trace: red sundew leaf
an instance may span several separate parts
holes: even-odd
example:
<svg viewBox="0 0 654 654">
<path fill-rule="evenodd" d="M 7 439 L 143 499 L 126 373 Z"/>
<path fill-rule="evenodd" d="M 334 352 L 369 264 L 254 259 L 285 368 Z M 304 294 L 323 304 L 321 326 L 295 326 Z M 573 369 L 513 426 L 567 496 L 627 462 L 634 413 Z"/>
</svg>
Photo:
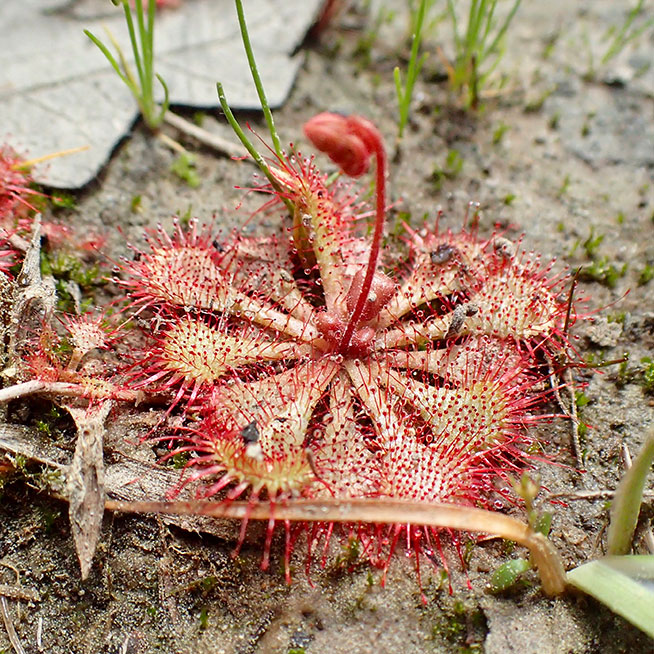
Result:
<svg viewBox="0 0 654 654">
<path fill-rule="evenodd" d="M 151 306 L 155 303 L 202 309 L 226 310 L 233 304 L 228 283 L 216 262 L 217 253 L 211 250 L 204 244 L 176 244 L 172 247 L 154 247 L 151 253 L 143 254 L 139 260 L 131 263 L 127 266 L 132 277 L 117 283 L 129 290 L 133 302 Z"/>
<path fill-rule="evenodd" d="M 317 264 L 327 309 L 334 310 L 342 305 L 348 286 L 345 276 L 352 277 L 358 268 L 347 268 L 356 264 L 364 264 L 367 260 L 367 250 L 353 234 L 353 224 L 356 217 L 354 210 L 355 198 L 344 191 L 342 186 L 336 184 L 329 187 L 325 184 L 327 176 L 317 170 L 312 160 L 301 160 L 282 161 L 282 168 L 272 168 L 273 173 L 283 187 L 283 196 L 289 199 L 295 208 L 294 223 L 292 233 L 295 248 L 301 252 L 309 250 Z"/>
<path fill-rule="evenodd" d="M 156 337 L 156 346 L 149 349 L 142 367 L 147 378 L 137 383 L 137 386 L 145 386 L 153 379 L 169 378 L 164 385 L 168 386 L 181 382 L 186 385 L 209 386 L 214 384 L 225 375 L 242 375 L 241 367 L 286 359 L 296 359 L 309 353 L 307 349 L 292 341 L 271 340 L 262 332 L 252 332 L 248 334 L 229 334 L 220 329 L 220 325 L 213 325 L 192 316 L 185 316 L 174 321 Z"/>
<path fill-rule="evenodd" d="M 188 311 L 201 309 L 221 312 L 225 315 L 233 315 L 266 328 L 281 332 L 299 340 L 310 341 L 318 337 L 318 331 L 309 324 L 289 314 L 280 311 L 249 296 L 236 286 L 232 257 L 227 256 L 228 248 L 219 253 L 212 241 L 208 231 L 198 232 L 195 221 L 187 234 L 178 225 L 173 238 L 168 237 L 161 228 L 155 233 L 147 234 L 151 252 L 135 251 L 135 260 L 123 262 L 122 267 L 127 277 L 123 279 L 115 279 L 116 283 L 127 291 L 132 306 L 139 305 L 143 308 L 157 308 L 159 313 L 168 309 Z"/>
<path fill-rule="evenodd" d="M 417 307 L 431 302 L 436 299 L 442 299 L 458 291 L 467 290 L 478 285 L 483 277 L 486 242 L 480 242 L 471 234 L 464 231 L 456 235 L 449 231 L 442 234 L 434 234 L 430 232 L 421 235 L 411 230 L 413 254 L 409 275 L 403 282 L 396 295 L 380 313 L 377 323 L 378 328 L 385 327 L 392 324 Z"/>
<path fill-rule="evenodd" d="M 203 458 L 203 464 L 219 466 L 230 479 L 244 482 L 256 492 L 264 487 L 272 498 L 283 492 L 298 492 L 315 480 L 315 474 L 305 451 L 305 439 L 314 409 L 337 370 L 338 363 L 326 360 L 321 362 L 298 365 L 288 371 L 253 382 L 237 381 L 217 387 L 212 395 L 207 417 L 195 431 L 196 436 L 188 439 Z"/>
<path fill-rule="evenodd" d="M 14 264 L 16 260 L 17 253 L 9 244 L 7 239 L 0 238 L 0 273 L 6 275 Z"/>
<path fill-rule="evenodd" d="M 330 388 L 329 408 L 322 422 L 325 430 L 313 447 L 315 463 L 315 467 L 319 472 L 319 480 L 324 486 L 318 486 L 315 492 L 317 496 L 326 495 L 338 497 L 363 497 L 377 494 L 379 485 L 374 465 L 375 457 L 367 446 L 363 430 L 357 419 L 351 383 L 346 376 L 341 372 Z"/>
<path fill-rule="evenodd" d="M 82 316 L 69 316 L 64 318 L 64 324 L 69 334 L 70 339 L 73 346 L 79 353 L 80 358 L 93 349 L 105 349 L 109 347 L 110 343 L 110 337 L 107 329 L 103 324 L 103 316 L 98 317 L 87 314 Z"/>
<path fill-rule="evenodd" d="M 442 316 L 435 315 L 421 321 L 413 320 L 406 320 L 400 323 L 398 327 L 394 326 L 385 331 L 381 331 L 376 341 L 376 346 L 378 350 L 420 346 L 430 342 L 443 340 L 447 334 L 451 320 L 449 315 Z"/>
<path fill-rule="evenodd" d="M 270 237 L 237 238 L 221 247 L 225 251 L 224 258 L 227 273 L 233 275 L 233 284 L 249 295 L 253 294 L 265 301 L 292 313 L 296 317 L 312 323 L 314 310 L 310 303 L 303 296 L 292 274 L 296 266 L 292 259 L 288 243 L 274 236 Z"/>
<path fill-rule="evenodd" d="M 0 228 L 9 229 L 15 228 L 22 219 L 26 218 L 30 211 L 36 211 L 29 201 L 30 196 L 44 196 L 40 192 L 32 188 L 33 180 L 30 173 L 21 168 L 22 159 L 16 154 L 12 148 L 6 145 L 0 145 Z"/>
<path fill-rule="evenodd" d="M 418 372 L 424 376 L 435 375 L 443 379 L 443 384 L 456 387 L 466 386 L 472 381 L 486 377 L 491 373 L 497 376 L 513 371 L 521 370 L 524 375 L 528 374 L 529 365 L 516 342 L 499 339 L 482 334 L 469 336 L 461 340 L 450 340 L 447 347 L 435 349 L 432 343 L 426 344 L 424 350 L 411 351 L 401 350 L 390 350 L 385 352 L 379 358 L 380 363 L 406 372 L 411 371 L 414 375 Z"/>
<path fill-rule="evenodd" d="M 211 418 L 231 430 L 244 428 L 253 421 L 257 422 L 262 447 L 266 445 L 266 426 L 273 422 L 280 422 L 270 427 L 272 431 L 281 430 L 296 444 L 303 442 L 307 427 L 306 421 L 318 401 L 323 395 L 339 366 L 337 362 L 330 358 L 315 362 L 301 363 L 282 373 L 265 376 L 258 380 L 250 382 L 243 382 L 237 379 L 216 388 L 211 397 Z"/>
<path fill-rule="evenodd" d="M 481 290 L 471 296 L 471 300 L 478 308 L 477 312 L 466 319 L 463 331 L 471 333 L 483 333 L 502 339 L 515 338 L 526 341 L 544 338 L 548 339 L 561 330 L 566 304 L 557 298 L 561 288 L 560 281 L 553 285 L 536 261 L 519 262 L 514 259 L 490 272 Z"/>
</svg>

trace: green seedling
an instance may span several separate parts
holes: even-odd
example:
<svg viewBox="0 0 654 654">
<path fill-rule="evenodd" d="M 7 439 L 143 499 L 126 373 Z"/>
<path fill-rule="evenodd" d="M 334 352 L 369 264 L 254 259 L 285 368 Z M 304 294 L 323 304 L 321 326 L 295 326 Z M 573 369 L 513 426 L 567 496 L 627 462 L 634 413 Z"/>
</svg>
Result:
<svg viewBox="0 0 654 654">
<path fill-rule="evenodd" d="M 627 353 L 624 360 L 619 364 L 618 370 L 616 376 L 616 385 L 620 388 L 624 387 L 630 379 L 631 375 L 628 369 L 629 361 L 629 354 Z"/>
<path fill-rule="evenodd" d="M 643 7 L 644 0 L 638 0 L 636 6 L 629 10 L 621 27 L 615 26 L 611 27 L 607 33 L 607 37 L 611 39 L 610 43 L 601 60 L 601 64 L 604 65 L 619 54 L 627 45 L 631 43 L 651 27 L 654 26 L 654 18 L 650 18 L 642 22 L 637 19 L 646 14 Z"/>
<path fill-rule="evenodd" d="M 193 215 L 193 210 L 192 205 L 189 204 L 185 211 L 178 210 L 176 213 L 179 217 L 179 221 L 182 226 L 188 227 L 192 219 Z"/>
<path fill-rule="evenodd" d="M 560 122 L 561 115 L 560 111 L 556 111 L 551 117 L 548 122 L 548 126 L 553 130 L 557 130 Z"/>
<path fill-rule="evenodd" d="M 654 265 L 646 264 L 644 268 L 641 271 L 638 280 L 638 285 L 641 286 L 649 283 L 654 277 Z"/>
<path fill-rule="evenodd" d="M 83 31 L 102 52 L 120 78 L 130 90 L 138 105 L 146 125 L 154 131 L 159 128 L 169 107 L 169 92 L 166 84 L 160 75 L 154 72 L 154 25 L 156 0 L 148 0 L 146 18 L 142 0 L 134 0 L 136 19 L 134 19 L 132 7 L 129 0 L 111 0 L 115 6 L 122 5 L 129 33 L 137 74 L 135 75 L 123 51 L 111 33 L 107 30 L 107 36 L 116 50 L 117 58 L 109 51 L 107 46 L 88 30 Z M 156 76 L 163 89 L 164 97 L 162 105 L 158 105 L 154 97 L 154 80 Z"/>
<path fill-rule="evenodd" d="M 577 428 L 577 432 L 580 439 L 585 438 L 588 430 L 587 424 L 583 421 L 582 417 L 582 413 L 581 409 L 589 403 L 590 399 L 581 391 L 575 391 L 575 402 L 579 423 Z"/>
<path fill-rule="evenodd" d="M 133 213 L 139 213 L 142 209 L 142 194 L 137 194 L 132 197 L 130 204 L 130 211 Z"/>
<path fill-rule="evenodd" d="M 196 168 L 195 157 L 191 154 L 183 151 L 175 160 L 171 166 L 171 171 L 192 188 L 196 188 L 200 186 L 201 182 L 199 175 Z"/>
<path fill-rule="evenodd" d="M 654 460 L 654 433 L 651 433 L 643 448 L 623 477 L 616 492 L 611 509 L 611 517 L 607 539 L 607 551 L 609 555 L 623 555 L 628 553 L 630 548 L 637 522 L 647 475 Z"/>
<path fill-rule="evenodd" d="M 68 209 L 72 210 L 76 208 L 76 198 L 72 194 L 58 191 L 56 197 L 54 194 L 51 199 L 51 202 L 54 208 L 59 209 Z"/>
<path fill-rule="evenodd" d="M 417 12 L 412 12 L 412 45 L 410 58 L 404 85 L 399 67 L 394 68 L 394 77 L 399 109 L 398 134 L 398 142 L 402 139 L 405 128 L 408 122 L 414 84 L 427 56 L 425 52 L 421 57 L 419 54 L 422 37 L 422 33 L 428 0 L 420 0 Z"/>
<path fill-rule="evenodd" d="M 524 500 L 530 529 L 535 533 L 541 534 L 546 539 L 549 535 L 552 519 L 551 512 L 538 513 L 533 505 L 540 488 L 539 480 L 534 480 L 525 472 L 519 482 L 513 482 L 514 492 Z M 532 562 L 523 558 L 517 558 L 504 562 L 492 575 L 489 585 L 491 592 L 498 593 L 511 589 L 519 582 L 525 572 L 532 569 Z M 512 547 L 505 552 L 510 554 L 514 548 Z"/>
<path fill-rule="evenodd" d="M 650 357 L 644 357 L 641 359 L 642 369 L 641 367 L 642 377 L 641 385 L 646 393 L 654 394 L 654 360 Z"/>
<path fill-rule="evenodd" d="M 611 288 L 615 288 L 619 279 L 625 275 L 628 267 L 627 262 L 619 268 L 609 262 L 608 257 L 604 257 L 595 260 L 590 264 L 585 266 L 580 270 L 579 279 L 587 281 L 594 281 Z"/>
<path fill-rule="evenodd" d="M 566 174 L 556 194 L 558 198 L 563 197 L 567 192 L 570 186 L 571 179 L 569 174 Z"/>
<path fill-rule="evenodd" d="M 443 183 L 446 179 L 450 180 L 456 178 L 462 170 L 464 161 L 460 152 L 454 149 L 450 149 L 447 154 L 445 162 L 442 167 L 435 165 L 432 171 L 431 178 L 432 185 L 435 191 L 440 191 L 442 187 Z"/>
<path fill-rule="evenodd" d="M 504 563 L 498 568 L 494 572 L 489 583 L 490 590 L 494 593 L 498 593 L 506 591 L 514 587 L 525 572 L 529 571 L 532 567 L 529 561 L 523 558 L 519 558 L 510 560 Z"/>
<path fill-rule="evenodd" d="M 602 234 L 595 235 L 595 231 L 593 227 L 591 227 L 590 233 L 587 239 L 582 244 L 585 252 L 589 259 L 594 259 L 600 246 L 604 239 L 604 235 Z"/>
<path fill-rule="evenodd" d="M 465 33 L 460 33 L 456 9 L 454 0 L 447 0 L 448 14 L 450 18 L 454 37 L 455 55 L 453 62 L 448 67 L 448 75 L 451 87 L 454 92 L 462 95 L 465 106 L 474 109 L 479 108 L 480 92 L 499 63 L 503 54 L 502 41 L 520 5 L 521 0 L 516 0 L 506 17 L 498 24 L 495 20 L 495 11 L 499 0 L 471 0 Z"/>
<path fill-rule="evenodd" d="M 545 89 L 536 96 L 532 100 L 528 101 L 524 108 L 524 113 L 537 113 L 541 111 L 546 100 L 551 96 L 555 89 L 556 88 L 552 86 Z"/>
<path fill-rule="evenodd" d="M 509 125 L 505 124 L 504 122 L 500 122 L 498 126 L 494 129 L 492 137 L 492 141 L 493 145 L 497 145 L 501 143 L 506 132 L 510 129 Z"/>
</svg>

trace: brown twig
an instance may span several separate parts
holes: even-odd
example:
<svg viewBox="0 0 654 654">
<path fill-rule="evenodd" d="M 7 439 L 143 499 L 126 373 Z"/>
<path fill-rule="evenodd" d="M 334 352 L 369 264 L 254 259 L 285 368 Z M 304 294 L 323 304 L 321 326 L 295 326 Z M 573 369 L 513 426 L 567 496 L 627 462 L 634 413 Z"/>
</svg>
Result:
<svg viewBox="0 0 654 654">
<path fill-rule="evenodd" d="M 17 586 L 5 586 L 3 583 L 2 588 L 8 592 L 0 592 L 0 611 L 9 640 L 16 654 L 25 654 L 25 651 L 15 630 L 9 611 L 8 603 L 6 597 L 8 596 L 17 597 L 15 591 L 20 590 L 20 574 L 17 568 L 11 564 L 5 561 L 0 561 L 0 565 L 8 568 L 14 571 L 16 575 L 16 582 Z"/>
<path fill-rule="evenodd" d="M 579 430 L 580 421 L 578 413 L 575 389 L 571 371 L 568 367 L 564 373 L 565 386 L 570 396 L 570 416 L 572 423 L 572 442 L 577 468 L 582 470 L 583 466 L 583 459 L 581 449 Z"/>
<path fill-rule="evenodd" d="M 164 115 L 164 122 L 178 130 L 186 135 L 194 138 L 204 145 L 226 156 L 242 158 L 247 157 L 247 153 L 241 148 L 232 142 L 217 135 L 213 134 L 194 124 L 174 113 L 167 111 Z"/>
<path fill-rule="evenodd" d="M 610 499 L 614 497 L 616 490 L 603 489 L 601 490 L 584 490 L 568 492 L 556 493 L 548 495 L 544 498 L 547 501 L 560 498 L 571 501 L 582 500 L 589 500 L 589 501 Z M 644 499 L 654 499 L 654 492 L 646 492 L 642 494 Z"/>
<path fill-rule="evenodd" d="M 8 604 L 6 599 L 4 596 L 0 596 L 0 609 L 9 640 L 16 654 L 25 654 L 25 651 L 15 630 L 13 623 L 9 614 Z"/>
<path fill-rule="evenodd" d="M 0 403 L 2 403 L 28 396 L 39 394 L 64 396 L 69 397 L 87 397 L 89 394 L 89 388 L 80 384 L 64 382 L 49 382 L 38 380 L 33 380 L 21 383 L 0 389 Z M 142 392 L 116 388 L 112 388 L 110 393 L 105 394 L 116 400 L 139 402 L 144 397 Z"/>
<path fill-rule="evenodd" d="M 40 596 L 36 590 L 8 584 L 0 584 L 0 596 L 21 600 L 35 602 L 40 601 Z"/>
</svg>

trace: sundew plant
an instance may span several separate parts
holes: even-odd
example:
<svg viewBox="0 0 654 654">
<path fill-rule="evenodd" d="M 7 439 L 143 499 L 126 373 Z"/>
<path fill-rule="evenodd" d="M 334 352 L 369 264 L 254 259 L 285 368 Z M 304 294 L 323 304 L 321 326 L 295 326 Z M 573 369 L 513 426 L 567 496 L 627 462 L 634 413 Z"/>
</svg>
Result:
<svg viewBox="0 0 654 654">
<path fill-rule="evenodd" d="M 307 137 L 319 149 L 329 154 L 347 176 L 365 175 L 372 157 L 375 161 L 376 194 L 374 210 L 363 205 L 351 185 L 329 182 L 313 160 L 296 153 L 273 158 L 268 167 L 275 182 L 261 189 L 267 193 L 263 210 L 281 218 L 277 234 L 250 237 L 237 232 L 219 239 L 195 223 L 167 235 L 161 227 L 148 235 L 148 245 L 123 262 L 116 284 L 123 289 L 130 312 L 147 325 L 139 364 L 131 369 L 125 390 L 170 395 L 172 410 L 182 415 L 185 424 L 156 438 L 172 446 L 168 458 L 184 453 L 189 457 L 180 485 L 197 484 L 197 496 L 229 502 L 245 497 L 252 510 L 262 503 L 281 505 L 296 498 L 339 500 L 369 498 L 483 507 L 495 510 L 516 501 L 509 479 L 520 474 L 530 456 L 529 423 L 547 417 L 538 413 L 548 397 L 546 362 L 565 361 L 566 330 L 576 316 L 565 292 L 566 277 L 557 276 L 535 256 L 498 234 L 482 239 L 477 232 L 478 213 L 474 212 L 460 232 L 440 229 L 437 216 L 417 230 L 406 224 L 405 258 L 399 265 L 382 246 L 386 208 L 386 157 L 381 133 L 362 116 L 317 115 L 304 126 Z M 362 541 L 362 552 L 375 564 L 386 567 L 399 540 L 418 552 L 440 549 L 440 530 L 399 524 L 389 527 L 348 527 L 344 533 Z M 310 543 L 333 531 L 331 523 L 309 529 Z M 287 524 L 287 557 L 296 537 Z M 367 237 L 368 215 L 374 215 L 372 235 Z M 273 522 L 264 551 L 267 561 Z"/>
</svg>

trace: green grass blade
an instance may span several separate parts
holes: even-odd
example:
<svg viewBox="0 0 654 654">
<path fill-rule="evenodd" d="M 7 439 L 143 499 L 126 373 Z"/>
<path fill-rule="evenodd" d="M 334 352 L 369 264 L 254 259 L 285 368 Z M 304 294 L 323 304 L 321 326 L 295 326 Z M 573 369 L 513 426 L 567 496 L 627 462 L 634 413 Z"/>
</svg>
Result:
<svg viewBox="0 0 654 654">
<path fill-rule="evenodd" d="M 455 52 L 459 53 L 462 48 L 462 42 L 458 32 L 458 24 L 455 10 L 453 0 L 447 0 L 447 10 L 451 20 L 452 24 L 453 33 L 455 44 Z"/>
<path fill-rule="evenodd" d="M 643 556 L 609 557 L 582 565 L 567 573 L 566 578 L 568 583 L 590 595 L 624 618 L 654 639 L 654 556 Z"/>
<path fill-rule="evenodd" d="M 479 38 L 479 29 L 482 12 L 485 11 L 485 0 L 472 0 L 469 13 L 467 30 L 466 32 L 465 55 L 467 60 L 476 50 L 475 46 L 478 42 Z"/>
<path fill-rule="evenodd" d="M 242 0 L 235 0 L 236 7 L 242 39 L 246 53 L 251 73 L 258 95 L 273 144 L 274 149 L 278 157 L 282 158 L 283 154 L 280 141 L 275 127 L 272 112 L 269 105 L 258 69 L 252 48 L 244 13 Z"/>
<path fill-rule="evenodd" d="M 500 41 L 501 41 L 509 27 L 521 3 L 521 0 L 516 0 L 512 8 L 498 32 L 490 46 L 484 50 L 480 60 L 483 61 L 489 54 L 495 51 Z"/>
<path fill-rule="evenodd" d="M 401 74 L 399 66 L 396 66 L 393 71 L 393 74 L 398 102 L 400 109 L 400 113 L 402 114 L 403 103 L 404 99 L 404 92 L 402 84 Z"/>
<path fill-rule="evenodd" d="M 485 26 L 483 34 L 480 39 L 480 50 L 483 50 L 483 45 L 486 41 L 492 29 L 495 10 L 497 4 L 497 0 L 493 0 L 491 4 L 490 10 L 486 17 Z"/>
<path fill-rule="evenodd" d="M 130 89 L 134 94 L 134 88 L 129 80 L 120 68 L 120 65 L 105 45 L 94 35 L 88 30 L 84 30 L 84 32 L 89 39 L 97 46 L 106 58 L 112 67 L 121 79 Z"/>
<path fill-rule="evenodd" d="M 222 84 L 219 81 L 216 85 L 220 103 L 224 113 L 231 127 L 241 142 L 270 182 L 272 186 L 275 190 L 280 191 L 280 185 L 271 172 L 269 167 L 266 162 L 245 134 L 233 113 L 227 101 Z M 291 215 L 294 215 L 295 207 L 290 200 L 280 193 L 280 195 Z"/>
<path fill-rule="evenodd" d="M 170 105 L 169 94 L 169 90 L 167 85 L 161 75 L 157 74 L 156 73 L 156 77 L 159 81 L 164 91 L 164 99 L 161 108 L 160 112 L 157 119 L 157 125 L 160 125 L 163 121 L 165 113 L 168 111 Z"/>
<path fill-rule="evenodd" d="M 413 27 L 412 45 L 409 63 L 406 76 L 406 84 L 402 89 L 402 80 L 399 67 L 394 68 L 394 77 L 399 108 L 400 118 L 398 129 L 398 138 L 401 139 L 409 117 L 410 107 L 415 82 L 424 63 L 425 56 L 419 58 L 419 53 L 422 37 L 422 32 L 427 4 L 427 0 L 420 0 L 418 11 L 414 18 Z"/>
<path fill-rule="evenodd" d="M 654 461 L 654 429 L 648 435 L 642 450 L 634 460 L 632 466 L 624 475 L 618 486 L 611 508 L 611 515 L 607 539 L 607 550 L 610 555 L 625 554 L 629 551 L 636 526 L 647 476 Z"/>
<path fill-rule="evenodd" d="M 128 28 L 129 35 L 134 57 L 140 84 L 142 89 L 144 88 L 145 72 L 143 69 L 142 57 L 139 49 L 139 45 L 129 4 L 128 0 L 122 0 L 126 23 Z M 141 13 L 141 20 L 142 18 L 142 11 Z M 140 3 L 140 0 L 136 0 Z"/>
<path fill-rule="evenodd" d="M 154 100 L 153 96 L 154 60 L 154 25 L 156 5 L 155 0 L 148 0 L 148 13 L 147 28 L 146 32 L 141 34 L 142 49 L 144 60 L 144 68 L 149 85 L 149 91 L 152 96 L 151 100 Z"/>
</svg>

